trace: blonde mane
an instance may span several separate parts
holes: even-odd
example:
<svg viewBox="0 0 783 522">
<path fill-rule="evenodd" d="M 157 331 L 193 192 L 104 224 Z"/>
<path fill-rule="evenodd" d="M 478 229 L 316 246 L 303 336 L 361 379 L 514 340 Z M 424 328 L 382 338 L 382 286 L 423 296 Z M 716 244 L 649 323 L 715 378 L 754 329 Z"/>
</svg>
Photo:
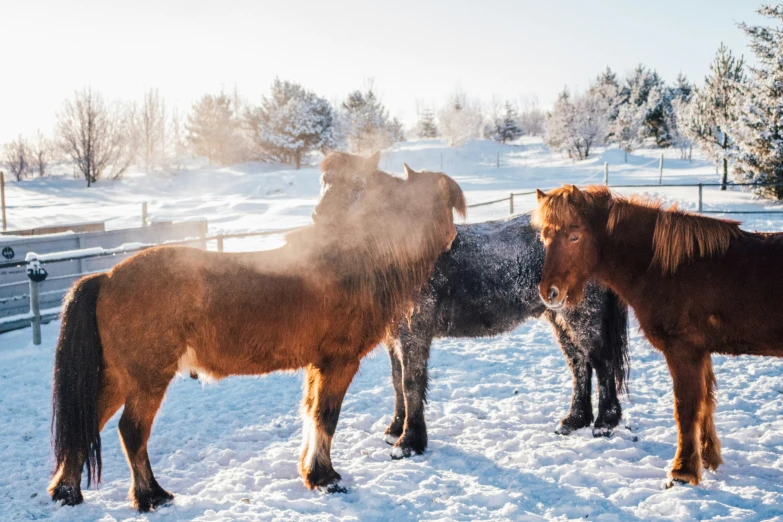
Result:
<svg viewBox="0 0 783 522">
<path fill-rule="evenodd" d="M 581 191 L 573 186 L 565 186 L 552 191 L 539 201 L 539 206 L 534 215 L 534 221 L 539 227 L 551 226 L 557 229 L 565 228 L 585 218 L 598 207 L 609 211 L 605 230 L 611 235 L 620 223 L 628 220 L 642 212 L 655 212 L 655 226 L 652 239 L 653 253 L 652 263 L 660 266 L 664 274 L 673 274 L 684 262 L 699 257 L 724 256 L 732 239 L 743 234 L 737 221 L 717 219 L 678 210 L 675 205 L 667 209 L 662 208 L 662 204 L 659 200 L 635 196 L 628 198 L 612 193 L 608 188 L 600 186 L 590 186 Z"/>
</svg>

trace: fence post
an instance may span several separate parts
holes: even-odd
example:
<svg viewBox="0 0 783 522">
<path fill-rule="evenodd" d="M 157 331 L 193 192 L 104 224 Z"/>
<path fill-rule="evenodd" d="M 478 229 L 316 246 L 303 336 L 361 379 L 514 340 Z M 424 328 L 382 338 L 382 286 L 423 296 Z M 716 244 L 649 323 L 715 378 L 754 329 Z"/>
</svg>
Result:
<svg viewBox="0 0 783 522">
<path fill-rule="evenodd" d="M 510 199 L 509 197 L 510 207 L 510 215 L 513 215 L 514 213 L 514 193 L 510 193 Z"/>
<path fill-rule="evenodd" d="M 703 204 L 703 197 L 702 199 L 703 191 L 703 187 L 702 183 L 698 183 L 698 212 L 700 213 L 702 212 Z"/>
<path fill-rule="evenodd" d="M 5 231 L 7 230 L 6 212 L 5 195 L 5 190 L 4 173 L 0 170 L 0 200 L 2 208 L 2 230 Z"/>
<path fill-rule="evenodd" d="M 604 184 L 605 186 L 609 186 L 609 169 L 608 162 L 605 162 L 604 169 Z"/>
<path fill-rule="evenodd" d="M 30 314 L 34 345 L 41 345 L 41 340 L 40 290 L 40 284 L 46 279 L 47 273 L 40 263 L 35 254 L 28 253 L 26 257 L 27 265 L 27 273 L 29 281 Z"/>
<path fill-rule="evenodd" d="M 218 234 L 217 237 L 217 251 L 219 252 L 223 252 L 224 246 L 223 241 L 224 243 L 224 239 L 222 234 Z"/>
<path fill-rule="evenodd" d="M 141 213 L 142 227 L 146 227 L 147 225 L 147 210 L 148 210 L 146 201 L 145 200 L 142 204 Z"/>
<path fill-rule="evenodd" d="M 661 154 L 659 166 L 659 185 L 663 184 L 662 183 L 662 177 L 664 162 L 664 155 L 662 152 Z"/>
</svg>

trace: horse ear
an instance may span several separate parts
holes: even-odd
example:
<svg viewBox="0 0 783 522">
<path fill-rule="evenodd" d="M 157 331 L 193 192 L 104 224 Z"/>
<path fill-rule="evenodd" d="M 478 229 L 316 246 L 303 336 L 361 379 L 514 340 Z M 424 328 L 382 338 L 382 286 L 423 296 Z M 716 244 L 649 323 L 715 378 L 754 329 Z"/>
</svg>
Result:
<svg viewBox="0 0 783 522">
<path fill-rule="evenodd" d="M 410 179 L 417 173 L 412 169 L 406 164 L 404 164 L 404 171 L 406 178 L 406 179 Z"/>
<path fill-rule="evenodd" d="M 547 198 L 547 197 L 546 193 L 545 193 L 539 189 L 536 189 L 536 191 L 537 201 L 540 202 Z"/>
<path fill-rule="evenodd" d="M 376 151 L 373 155 L 368 158 L 367 163 L 375 170 L 377 170 L 380 160 L 381 155 L 380 151 Z"/>
<path fill-rule="evenodd" d="M 578 195 L 582 193 L 576 185 L 570 185 L 571 192 L 575 195 Z"/>
</svg>

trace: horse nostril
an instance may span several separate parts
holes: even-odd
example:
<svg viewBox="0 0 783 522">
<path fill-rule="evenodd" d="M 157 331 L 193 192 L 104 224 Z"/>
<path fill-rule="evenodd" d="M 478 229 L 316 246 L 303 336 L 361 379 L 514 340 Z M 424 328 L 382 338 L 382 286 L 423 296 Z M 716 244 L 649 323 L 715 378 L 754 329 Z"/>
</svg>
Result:
<svg viewBox="0 0 783 522">
<path fill-rule="evenodd" d="M 550 287 L 549 298 L 549 302 L 553 302 L 558 298 L 559 294 L 559 289 L 555 286 L 554 285 Z"/>
</svg>

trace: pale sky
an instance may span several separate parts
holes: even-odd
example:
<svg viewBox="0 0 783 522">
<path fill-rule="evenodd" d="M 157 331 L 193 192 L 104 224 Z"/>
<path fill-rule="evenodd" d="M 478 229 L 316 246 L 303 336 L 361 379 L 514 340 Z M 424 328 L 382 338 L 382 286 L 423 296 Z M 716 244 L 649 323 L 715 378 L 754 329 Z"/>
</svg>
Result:
<svg viewBox="0 0 783 522">
<path fill-rule="evenodd" d="M 0 0 L 0 142 L 40 129 L 49 134 L 63 99 L 87 84 L 111 99 L 140 99 L 146 88 L 157 87 L 170 105 L 185 111 L 204 93 L 231 92 L 235 84 L 244 98 L 256 104 L 276 76 L 298 82 L 331 100 L 339 99 L 371 78 L 391 113 L 413 123 L 417 99 L 437 107 L 458 85 L 471 96 L 489 100 L 493 95 L 507 100 L 536 95 L 543 106 L 549 105 L 564 86 L 580 90 L 607 65 L 624 74 L 640 62 L 656 70 L 669 82 L 680 72 L 700 83 L 721 40 L 736 53 L 748 55 L 747 41 L 735 23 L 763 21 L 755 12 L 759 4 L 751 0 L 617 0 L 479 1 L 362 1 L 138 0 L 133 2 L 54 0 Z"/>
</svg>

